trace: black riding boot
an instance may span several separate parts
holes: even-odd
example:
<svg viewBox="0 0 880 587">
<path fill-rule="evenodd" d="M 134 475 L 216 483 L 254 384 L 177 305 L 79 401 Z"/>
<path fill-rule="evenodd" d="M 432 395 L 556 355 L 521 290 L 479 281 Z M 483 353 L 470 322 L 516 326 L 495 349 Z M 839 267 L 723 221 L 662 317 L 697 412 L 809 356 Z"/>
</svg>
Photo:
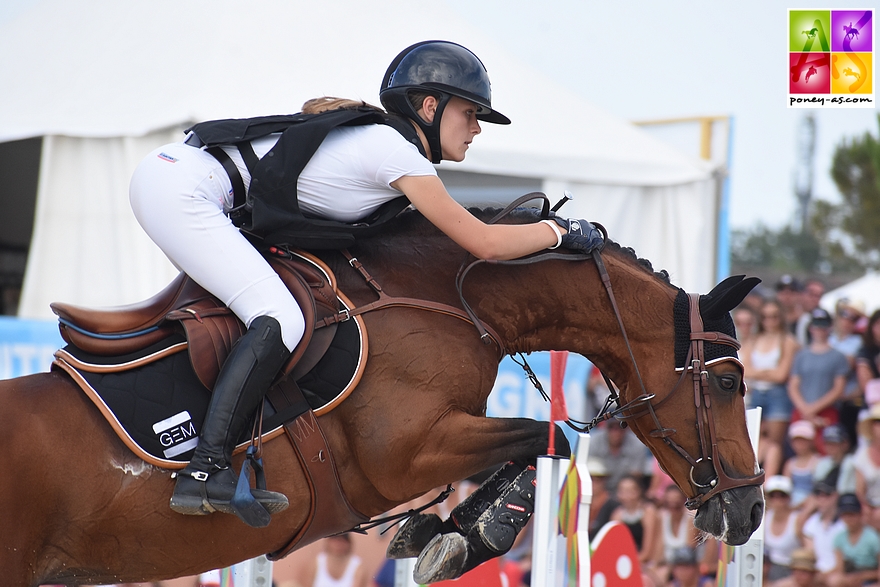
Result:
<svg viewBox="0 0 880 587">
<path fill-rule="evenodd" d="M 444 522 L 435 514 L 424 514 L 420 513 L 410 517 L 400 528 L 392 539 L 386 551 L 387 558 L 397 559 L 417 557 L 437 534 L 456 532 L 466 536 L 482 514 L 502 495 L 509 485 L 527 466 L 523 463 L 509 462 L 495 472 L 472 493 L 452 510 L 448 519 Z"/>
<path fill-rule="evenodd" d="M 267 526 L 270 514 L 279 512 L 288 507 L 288 501 L 284 494 L 252 488 L 251 492 L 256 501 L 257 511 L 241 511 L 231 503 L 237 484 L 237 477 L 231 467 L 233 450 L 274 378 L 290 354 L 283 342 L 279 323 L 273 317 L 263 316 L 256 319 L 234 347 L 219 373 L 194 455 L 186 468 L 178 474 L 170 504 L 173 511 L 190 515 L 203 515 L 217 511 L 235 514 L 247 524 L 256 527 Z"/>
<path fill-rule="evenodd" d="M 414 572 L 414 580 L 421 585 L 456 578 L 491 559 L 502 555 L 510 550 L 517 536 L 531 517 L 534 510 L 536 471 L 534 467 L 528 467 L 518 475 L 492 505 L 480 514 L 465 535 L 454 532 L 436 535 L 427 545 L 418 557 Z"/>
</svg>

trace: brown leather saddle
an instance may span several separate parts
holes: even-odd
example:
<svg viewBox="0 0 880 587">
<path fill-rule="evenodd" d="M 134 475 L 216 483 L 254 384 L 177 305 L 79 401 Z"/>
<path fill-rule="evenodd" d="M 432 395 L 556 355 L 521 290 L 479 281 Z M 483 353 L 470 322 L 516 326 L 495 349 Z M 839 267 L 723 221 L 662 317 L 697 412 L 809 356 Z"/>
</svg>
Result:
<svg viewBox="0 0 880 587">
<path fill-rule="evenodd" d="M 243 323 L 216 298 L 182 272 L 166 288 L 147 300 L 130 305 L 98 309 L 57 302 L 49 306 L 59 318 L 61 334 L 64 340 L 89 353 L 100 356 L 119 356 L 137 352 L 161 341 L 182 330 L 185 334 L 193 368 L 205 388 L 212 389 L 220 369 L 234 344 L 246 329 Z M 337 329 L 335 324 L 315 330 L 316 322 L 339 313 L 341 306 L 333 274 L 328 267 L 315 258 L 305 254 L 289 255 L 268 253 L 267 259 L 303 310 L 306 322 L 304 337 L 281 372 L 281 377 L 292 376 L 295 380 L 312 368 L 329 347 Z"/>
<path fill-rule="evenodd" d="M 329 411 L 343 400 L 359 381 L 365 360 L 360 361 L 360 369 L 343 393 L 329 404 L 313 412 L 295 382 L 315 366 L 331 345 L 338 326 L 331 318 L 346 314 L 353 306 L 336 287 L 335 275 L 323 262 L 308 254 L 271 250 L 266 257 L 303 310 L 306 321 L 305 335 L 266 396 L 285 424 L 278 434 L 286 433 L 305 472 L 311 495 L 310 512 L 306 523 L 285 548 L 274 554 L 282 556 L 297 546 L 302 546 L 329 534 L 347 530 L 369 519 L 352 508 L 342 491 L 334 459 L 316 417 Z M 117 357 L 147 350 L 181 332 L 185 335 L 193 369 L 204 388 L 212 389 L 221 368 L 233 345 L 246 330 L 240 320 L 217 299 L 182 272 L 167 287 L 151 298 L 137 304 L 101 309 L 88 308 L 64 303 L 52 303 L 51 308 L 59 318 L 61 334 L 65 341 L 92 355 Z M 61 354 L 56 354 L 56 365 L 67 372 L 84 388 L 81 378 Z M 362 335 L 362 353 L 366 354 L 366 332 L 362 317 L 350 316 L 358 321 Z M 100 405 L 100 400 L 86 392 L 113 425 L 113 415 Z"/>
</svg>

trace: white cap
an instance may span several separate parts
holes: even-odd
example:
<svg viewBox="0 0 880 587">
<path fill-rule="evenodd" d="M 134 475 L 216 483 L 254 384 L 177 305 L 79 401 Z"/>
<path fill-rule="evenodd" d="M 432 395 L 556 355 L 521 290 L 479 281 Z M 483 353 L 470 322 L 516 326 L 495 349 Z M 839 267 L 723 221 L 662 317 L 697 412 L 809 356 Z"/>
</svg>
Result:
<svg viewBox="0 0 880 587">
<path fill-rule="evenodd" d="M 773 475 L 764 483 L 764 491 L 765 495 L 774 492 L 781 492 L 791 496 L 793 487 L 791 479 L 789 477 L 781 475 Z"/>
</svg>

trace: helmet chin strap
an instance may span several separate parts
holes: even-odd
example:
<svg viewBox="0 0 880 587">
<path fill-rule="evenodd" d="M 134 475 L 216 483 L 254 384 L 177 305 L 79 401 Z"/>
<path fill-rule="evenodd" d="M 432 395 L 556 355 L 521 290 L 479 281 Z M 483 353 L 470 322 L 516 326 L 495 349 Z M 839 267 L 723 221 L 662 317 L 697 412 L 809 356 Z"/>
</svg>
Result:
<svg viewBox="0 0 880 587">
<path fill-rule="evenodd" d="M 416 123 L 423 132 L 429 145 L 431 162 L 435 164 L 440 163 L 442 159 L 442 151 L 440 141 L 440 121 L 445 108 L 452 96 L 441 92 L 432 122 L 428 123 L 420 116 L 410 104 L 410 109 L 412 113 L 411 119 Z"/>
</svg>

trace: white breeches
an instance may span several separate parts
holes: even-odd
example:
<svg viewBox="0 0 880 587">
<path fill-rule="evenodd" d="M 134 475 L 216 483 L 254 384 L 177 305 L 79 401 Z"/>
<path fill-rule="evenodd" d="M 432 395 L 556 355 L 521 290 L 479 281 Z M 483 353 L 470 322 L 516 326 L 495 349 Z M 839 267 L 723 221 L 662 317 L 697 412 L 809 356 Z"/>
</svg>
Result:
<svg viewBox="0 0 880 587">
<path fill-rule="evenodd" d="M 304 335 L 304 320 L 302 311 L 277 274 L 224 214 L 224 200 L 228 200 L 232 188 L 228 176 L 218 161 L 208 153 L 181 142 L 164 146 L 154 151 L 141 162 L 133 175 L 130 187 L 130 202 L 136 218 L 145 231 L 175 265 L 228 306 L 248 328 L 254 319 L 262 315 L 274 317 L 281 325 L 283 342 L 291 352 Z"/>
</svg>

